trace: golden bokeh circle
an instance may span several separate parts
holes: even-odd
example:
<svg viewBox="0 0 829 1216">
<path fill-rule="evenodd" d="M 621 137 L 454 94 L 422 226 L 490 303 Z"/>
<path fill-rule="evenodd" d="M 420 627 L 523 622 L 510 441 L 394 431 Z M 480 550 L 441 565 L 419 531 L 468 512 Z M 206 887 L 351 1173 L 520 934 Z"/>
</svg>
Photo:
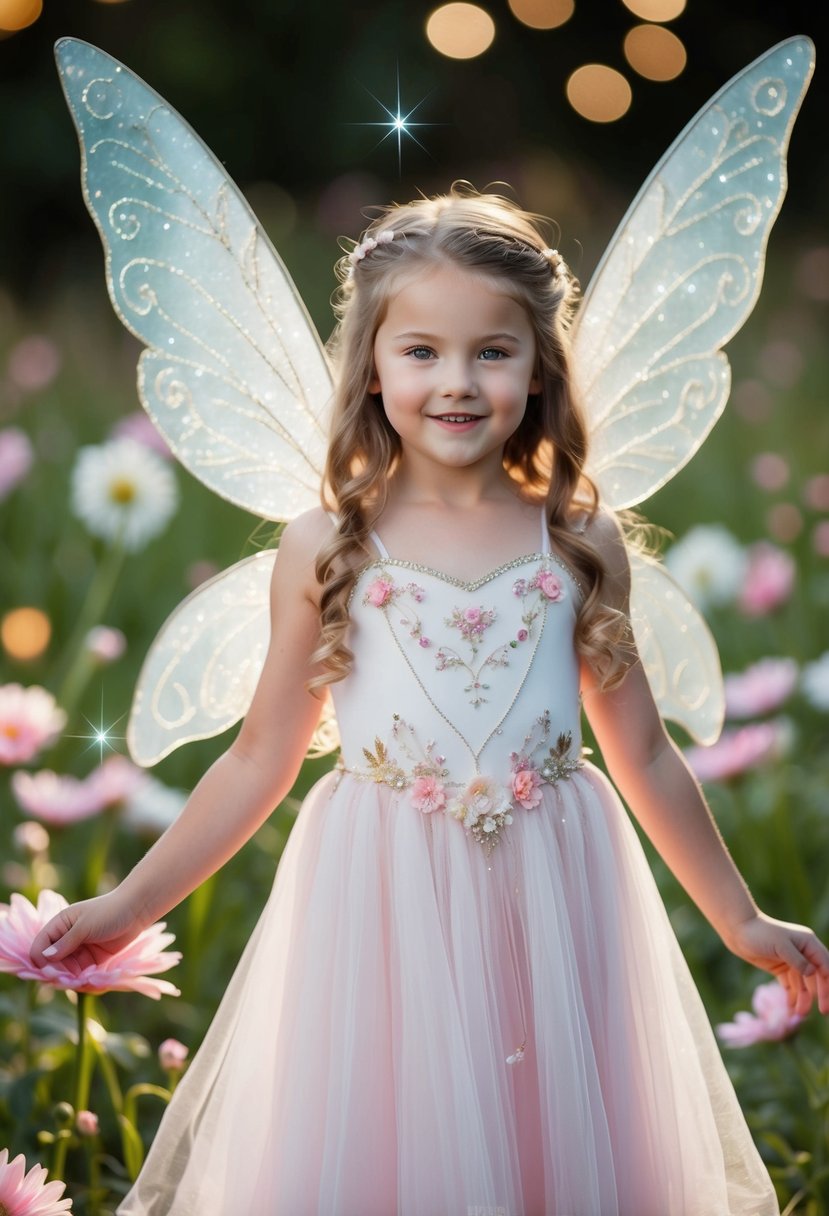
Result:
<svg viewBox="0 0 829 1216">
<path fill-rule="evenodd" d="M 43 5 L 42 0 L 0 0 L 0 31 L 14 32 L 25 28 L 32 24 L 40 17 Z"/>
<path fill-rule="evenodd" d="M 626 78 L 618 71 L 606 65 L 593 63 L 582 66 L 572 73 L 567 82 L 566 95 L 572 107 L 583 117 L 592 122 L 603 123 L 616 121 L 626 113 L 632 103 L 632 91 Z"/>
<path fill-rule="evenodd" d="M 40 657 L 46 650 L 51 639 L 51 624 L 46 614 L 38 608 L 30 607 L 19 607 L 6 613 L 0 622 L 0 639 L 5 650 L 9 657 L 18 661 L 30 661 Z"/>
<path fill-rule="evenodd" d="M 489 14 L 477 5 L 469 3 L 454 2 L 443 5 L 432 12 L 426 21 L 426 36 L 433 47 L 440 53 L 448 57 L 458 59 L 468 59 L 476 57 L 485 52 L 493 42 L 495 34 L 495 24 Z"/>
<path fill-rule="evenodd" d="M 647 79 L 660 82 L 673 80 L 680 75 L 687 65 L 687 54 L 684 44 L 674 33 L 658 25 L 644 24 L 633 27 L 624 38 L 624 53 L 629 64 L 638 74 Z"/>
<path fill-rule="evenodd" d="M 667 22 L 675 19 L 684 12 L 686 5 L 686 0 L 622 0 L 626 7 L 636 16 L 644 21 L 653 22 Z"/>
<path fill-rule="evenodd" d="M 574 13 L 575 5 L 574 0 L 508 0 L 510 9 L 515 17 L 524 24 L 532 28 L 541 29 L 549 29 L 556 28 L 566 23 Z"/>
</svg>

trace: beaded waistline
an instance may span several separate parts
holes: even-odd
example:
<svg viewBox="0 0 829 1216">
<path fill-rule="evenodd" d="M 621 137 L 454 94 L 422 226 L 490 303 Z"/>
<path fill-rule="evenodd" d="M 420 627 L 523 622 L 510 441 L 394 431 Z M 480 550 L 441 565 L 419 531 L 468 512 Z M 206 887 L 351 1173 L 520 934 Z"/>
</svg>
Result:
<svg viewBox="0 0 829 1216">
<path fill-rule="evenodd" d="M 453 780 L 442 755 L 437 754 L 435 741 L 429 740 L 421 747 L 412 728 L 395 714 L 392 735 L 408 765 L 396 757 L 379 737 L 374 739 L 374 750 L 364 746 L 365 766 L 346 765 L 341 756 L 336 766 L 337 784 L 344 773 L 358 780 L 383 785 L 397 792 L 408 791 L 411 806 L 425 814 L 442 813 L 456 820 L 489 854 L 501 838 L 504 828 L 513 822 L 513 812 L 530 811 L 541 805 L 543 785 L 555 785 L 583 767 L 581 755 L 573 752 L 572 732 L 562 733 L 539 759 L 534 755 L 549 742 L 550 716 L 546 710 L 534 723 L 520 750 L 509 755 L 511 775 L 507 783 L 479 773 L 467 783 Z"/>
</svg>

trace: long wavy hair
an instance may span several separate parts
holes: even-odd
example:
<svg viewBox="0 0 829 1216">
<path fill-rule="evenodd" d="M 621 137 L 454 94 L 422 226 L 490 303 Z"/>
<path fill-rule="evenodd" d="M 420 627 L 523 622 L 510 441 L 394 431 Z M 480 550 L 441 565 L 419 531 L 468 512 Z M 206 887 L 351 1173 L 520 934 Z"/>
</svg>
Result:
<svg viewBox="0 0 829 1216">
<path fill-rule="evenodd" d="M 524 308 L 535 332 L 541 390 L 503 450 L 504 467 L 529 499 L 544 501 L 552 545 L 576 572 L 583 589 L 576 622 L 575 645 L 608 687 L 620 681 L 625 671 L 626 620 L 601 602 L 605 569 L 599 554 L 582 533 L 598 509 L 597 489 L 584 470 L 588 447 L 588 427 L 569 380 L 567 333 L 579 288 L 557 251 L 547 248 L 540 219 L 499 194 L 479 194 L 465 183 L 456 183 L 448 194 L 385 207 L 364 232 L 359 246 L 366 255 L 356 261 L 347 253 L 337 264 L 339 287 L 334 300 L 338 323 L 329 343 L 338 373 L 322 496 L 323 507 L 337 516 L 336 531 L 317 556 L 316 573 L 321 586 L 321 642 L 313 657 L 325 670 L 311 686 L 331 684 L 347 675 L 353 658 L 346 644 L 349 597 L 360 568 L 371 556 L 369 535 L 386 502 L 389 480 L 401 456 L 401 441 L 387 419 L 379 396 L 368 391 L 374 375 L 373 344 L 391 296 L 410 276 L 448 263 L 489 279 Z M 366 250 L 366 239 L 378 242 Z"/>
</svg>

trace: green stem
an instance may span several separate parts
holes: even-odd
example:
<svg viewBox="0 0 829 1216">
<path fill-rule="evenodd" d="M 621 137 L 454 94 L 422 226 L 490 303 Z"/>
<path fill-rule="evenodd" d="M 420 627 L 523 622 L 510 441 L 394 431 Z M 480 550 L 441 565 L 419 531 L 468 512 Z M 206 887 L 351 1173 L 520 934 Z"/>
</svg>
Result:
<svg viewBox="0 0 829 1216">
<path fill-rule="evenodd" d="M 92 1006 L 92 997 L 86 993 L 78 993 L 77 1014 L 77 1025 L 78 1041 L 75 1062 L 72 1105 L 75 1117 L 80 1110 L 86 1110 L 88 1106 L 93 1061 L 89 1051 L 88 1020 Z M 61 1136 L 56 1142 L 52 1173 L 54 1177 L 62 1180 L 71 1136 Z"/>
<path fill-rule="evenodd" d="M 70 720 L 96 667 L 85 648 L 85 639 L 90 629 L 101 621 L 112 597 L 123 563 L 126 551 L 122 541 L 116 540 L 106 551 L 96 569 L 70 639 L 65 649 L 68 658 L 66 671 L 61 683 L 57 698 Z"/>
<path fill-rule="evenodd" d="M 116 823 L 116 812 L 114 808 L 108 808 L 101 816 L 100 827 L 92 846 L 89 850 L 84 879 L 84 898 L 91 898 L 98 894 L 101 880 L 107 861 Z"/>
</svg>

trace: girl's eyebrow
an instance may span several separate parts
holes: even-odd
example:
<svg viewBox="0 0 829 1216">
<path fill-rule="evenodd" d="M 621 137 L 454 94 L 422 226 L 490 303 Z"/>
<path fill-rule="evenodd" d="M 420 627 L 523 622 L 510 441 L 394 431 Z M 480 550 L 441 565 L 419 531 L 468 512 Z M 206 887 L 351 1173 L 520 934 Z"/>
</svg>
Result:
<svg viewBox="0 0 829 1216">
<path fill-rule="evenodd" d="M 407 331 L 394 335 L 394 340 L 398 341 L 403 340 L 413 340 L 429 342 L 436 342 L 440 340 L 440 336 L 418 331 Z M 498 332 L 485 335 L 477 340 L 479 342 L 488 342 L 500 340 L 509 340 L 521 346 L 522 340 L 515 334 L 507 332 Z"/>
</svg>

